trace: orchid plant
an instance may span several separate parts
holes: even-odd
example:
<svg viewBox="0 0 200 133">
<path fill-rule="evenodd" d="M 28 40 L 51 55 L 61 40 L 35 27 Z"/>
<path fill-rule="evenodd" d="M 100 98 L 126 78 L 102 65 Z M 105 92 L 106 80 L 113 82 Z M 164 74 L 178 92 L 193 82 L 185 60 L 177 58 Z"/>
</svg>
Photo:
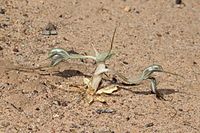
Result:
<svg viewBox="0 0 200 133">
<path fill-rule="evenodd" d="M 105 91 L 99 90 L 100 86 L 100 84 L 102 80 L 104 74 L 110 70 L 106 67 L 106 66 L 105 62 L 112 57 L 113 53 L 111 52 L 113 45 L 115 35 L 116 31 L 116 28 L 115 28 L 111 42 L 111 46 L 109 50 L 110 51 L 99 53 L 97 50 L 92 43 L 92 46 L 95 53 L 95 56 L 89 56 L 78 54 L 72 54 L 68 52 L 63 49 L 57 48 L 52 49 L 49 54 L 49 58 L 51 59 L 51 66 L 54 66 L 65 60 L 74 59 L 90 59 L 95 61 L 96 65 L 97 65 L 94 73 L 91 79 L 84 78 L 84 82 L 87 86 L 88 90 L 90 90 L 90 94 L 94 95 L 95 94 L 107 93 L 111 93 L 116 90 L 117 90 L 117 88 L 112 86 L 113 87 L 107 88 L 102 88 L 106 90 Z M 90 100 L 91 103 L 94 100 Z"/>
<path fill-rule="evenodd" d="M 150 81 L 151 85 L 151 89 L 152 93 L 156 94 L 157 98 L 162 99 L 164 99 L 162 94 L 157 91 L 157 84 L 156 80 L 152 75 L 153 73 L 158 72 L 163 72 L 172 74 L 174 73 L 167 72 L 163 70 L 162 66 L 154 64 L 154 65 L 149 66 L 143 70 L 142 74 L 136 79 L 131 79 L 127 78 L 122 74 L 118 72 L 111 69 L 107 68 L 105 62 L 113 56 L 112 50 L 116 31 L 116 27 L 115 29 L 111 40 L 110 49 L 106 52 L 99 53 L 93 44 L 92 46 L 95 53 L 95 56 L 90 56 L 78 54 L 71 53 L 59 48 L 55 48 L 50 51 L 49 56 L 48 58 L 51 59 L 51 66 L 55 66 L 61 62 L 65 60 L 74 59 L 89 59 L 94 60 L 96 64 L 96 68 L 93 74 L 91 79 L 84 78 L 84 82 L 87 86 L 87 94 L 91 97 L 87 99 L 89 103 L 91 103 L 95 100 L 94 96 L 96 95 L 105 94 L 110 94 L 117 90 L 118 90 L 117 86 L 113 85 L 107 87 L 101 88 L 100 85 L 101 82 L 105 73 L 110 72 L 120 77 L 126 84 L 130 84 L 134 85 L 139 84 L 143 81 L 146 80 Z M 105 102 L 105 100 L 100 98 L 97 98 L 98 101 Z"/>
</svg>

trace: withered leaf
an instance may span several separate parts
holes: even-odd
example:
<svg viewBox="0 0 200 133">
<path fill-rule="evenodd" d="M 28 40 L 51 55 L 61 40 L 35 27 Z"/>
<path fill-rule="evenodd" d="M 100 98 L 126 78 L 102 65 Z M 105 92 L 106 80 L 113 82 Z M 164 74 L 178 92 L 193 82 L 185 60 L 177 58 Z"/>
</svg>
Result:
<svg viewBox="0 0 200 133">
<path fill-rule="evenodd" d="M 96 94 L 112 94 L 113 92 L 118 90 L 117 86 L 113 85 L 109 85 L 111 86 L 108 86 L 97 91 Z"/>
</svg>

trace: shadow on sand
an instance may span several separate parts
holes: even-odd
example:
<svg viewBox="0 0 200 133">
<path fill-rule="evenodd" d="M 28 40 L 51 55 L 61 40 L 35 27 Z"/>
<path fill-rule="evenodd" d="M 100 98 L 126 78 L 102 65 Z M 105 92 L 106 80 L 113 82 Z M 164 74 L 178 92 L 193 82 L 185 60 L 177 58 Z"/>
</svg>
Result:
<svg viewBox="0 0 200 133">
<path fill-rule="evenodd" d="M 158 89 L 158 92 L 164 95 L 168 95 L 176 93 L 178 93 L 180 92 L 173 89 Z M 149 95 L 154 94 L 150 91 L 136 91 L 126 88 L 120 88 L 128 91 L 130 91 L 132 93 L 140 95 Z"/>
<path fill-rule="evenodd" d="M 57 76 L 65 78 L 68 78 L 76 76 L 79 76 L 92 77 L 83 73 L 78 70 L 65 70 L 61 72 L 57 72 L 53 74 L 53 76 Z"/>
</svg>

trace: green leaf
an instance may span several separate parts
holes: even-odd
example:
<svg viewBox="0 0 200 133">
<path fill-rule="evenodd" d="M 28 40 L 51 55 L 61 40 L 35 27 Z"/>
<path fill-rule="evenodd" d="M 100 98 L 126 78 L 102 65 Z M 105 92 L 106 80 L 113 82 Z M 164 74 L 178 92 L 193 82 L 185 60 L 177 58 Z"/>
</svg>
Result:
<svg viewBox="0 0 200 133">
<path fill-rule="evenodd" d="M 141 76 L 141 78 L 145 80 L 146 79 L 148 79 L 151 75 L 152 73 L 157 72 L 163 72 L 163 69 L 161 65 L 158 65 L 154 64 L 146 68 L 143 72 Z"/>
</svg>

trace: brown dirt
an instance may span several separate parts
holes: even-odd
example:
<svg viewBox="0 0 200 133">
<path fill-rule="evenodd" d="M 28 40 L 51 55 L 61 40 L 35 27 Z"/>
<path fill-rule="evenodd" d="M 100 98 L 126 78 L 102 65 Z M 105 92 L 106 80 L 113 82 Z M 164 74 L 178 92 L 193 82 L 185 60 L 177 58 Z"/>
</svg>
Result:
<svg viewBox="0 0 200 133">
<path fill-rule="evenodd" d="M 24 133 L 30 132 L 47 133 L 82 132 L 108 133 L 112 132 L 121 133 L 136 132 L 181 133 L 185 132 L 198 133 L 200 129 L 200 92 L 199 88 L 200 68 L 200 4 L 199 0 L 184 0 L 185 7 L 178 7 L 173 0 L 100 0 L 96 1 L 92 0 L 59 0 L 59 2 L 52 0 L 0 0 L 0 6 L 3 10 L 0 14 L 0 107 L 0 132 L 11 133 L 19 132 Z M 89 106 L 82 98 L 77 86 L 83 85 L 82 80 L 84 76 L 91 75 L 94 69 L 94 65 L 89 60 L 83 63 L 76 61 L 70 61 L 53 68 L 29 72 L 14 70 L 8 72 L 6 68 L 19 66 L 28 67 L 35 67 L 42 64 L 48 64 L 48 61 L 43 61 L 47 56 L 50 49 L 57 47 L 73 50 L 83 54 L 94 54 L 91 47 L 92 42 L 99 50 L 107 50 L 112 36 L 113 30 L 118 25 L 113 51 L 117 54 L 108 62 L 108 66 L 123 73 L 129 77 L 135 77 L 147 66 L 154 63 L 162 65 L 165 70 L 177 73 L 185 77 L 183 78 L 166 74 L 155 74 L 159 82 L 158 89 L 165 94 L 167 101 L 163 101 L 156 99 L 155 95 L 150 94 L 149 83 L 145 81 L 143 85 L 129 87 L 130 90 L 122 89 L 109 96 L 106 96 L 107 104 L 96 102 Z M 58 35 L 46 36 L 42 34 L 42 29 L 50 22 L 57 26 Z M 101 109 L 109 109 L 112 113 L 99 113 Z"/>
</svg>

